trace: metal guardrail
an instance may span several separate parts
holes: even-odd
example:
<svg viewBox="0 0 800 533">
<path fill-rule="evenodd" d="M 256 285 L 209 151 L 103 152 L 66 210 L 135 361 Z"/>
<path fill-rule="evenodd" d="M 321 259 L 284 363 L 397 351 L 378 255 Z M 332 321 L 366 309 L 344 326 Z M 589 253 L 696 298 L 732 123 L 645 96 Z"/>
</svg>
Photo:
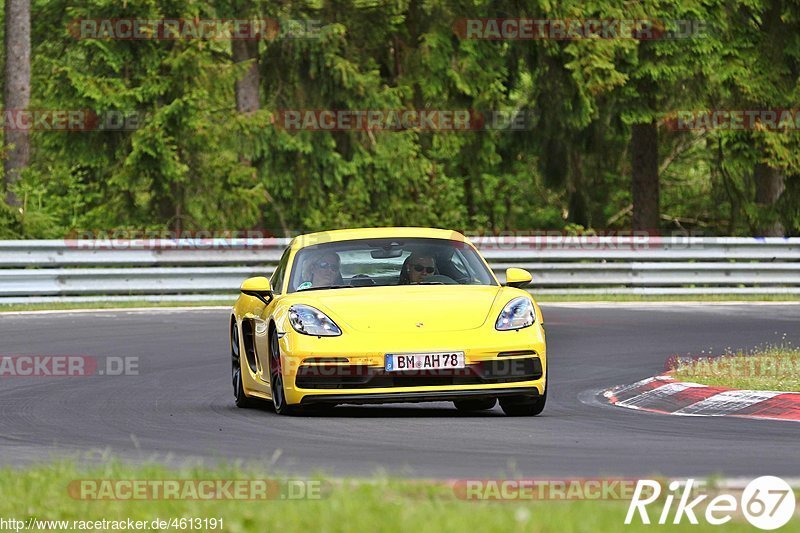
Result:
<svg viewBox="0 0 800 533">
<path fill-rule="evenodd" d="M 485 237 L 472 239 L 502 281 L 508 267 L 526 268 L 535 276 L 530 289 L 533 294 L 800 294 L 800 238 L 776 238 L 592 237 L 532 236 L 528 237 Z M 243 279 L 256 275 L 270 275 L 289 239 L 269 239 L 93 240 L 0 241 L 0 303 L 70 300 L 80 301 L 110 299 L 208 300 L 232 297 Z"/>
</svg>

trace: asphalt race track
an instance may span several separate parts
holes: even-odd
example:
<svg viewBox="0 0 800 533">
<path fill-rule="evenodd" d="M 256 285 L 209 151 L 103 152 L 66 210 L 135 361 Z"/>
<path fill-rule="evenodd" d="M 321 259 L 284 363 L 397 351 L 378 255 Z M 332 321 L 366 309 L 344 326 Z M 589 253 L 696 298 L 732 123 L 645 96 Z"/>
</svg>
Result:
<svg viewBox="0 0 800 533">
<path fill-rule="evenodd" d="M 551 388 L 545 413 L 537 418 L 506 418 L 498 408 L 478 415 L 461 414 L 448 403 L 337 407 L 328 415 L 305 418 L 279 417 L 267 409 L 241 410 L 233 405 L 227 332 L 227 310 L 136 311 L 101 311 L 73 314 L 0 315 L 0 355 L 37 354 L 139 357 L 139 376 L 0 377 L 0 464 L 19 465 L 63 455 L 91 458 L 102 452 L 135 462 L 154 460 L 177 464 L 241 459 L 244 464 L 269 465 L 295 474 L 321 471 L 336 475 L 360 475 L 382 470 L 415 477 L 526 476 L 700 476 L 704 475 L 751 476 L 778 474 L 785 477 L 800 477 L 800 423 L 647 414 L 601 404 L 597 391 L 657 374 L 670 354 L 719 353 L 727 347 L 748 349 L 763 343 L 789 342 L 800 345 L 800 305 L 683 305 L 664 303 L 654 305 L 543 305 L 548 338 Z"/>
</svg>

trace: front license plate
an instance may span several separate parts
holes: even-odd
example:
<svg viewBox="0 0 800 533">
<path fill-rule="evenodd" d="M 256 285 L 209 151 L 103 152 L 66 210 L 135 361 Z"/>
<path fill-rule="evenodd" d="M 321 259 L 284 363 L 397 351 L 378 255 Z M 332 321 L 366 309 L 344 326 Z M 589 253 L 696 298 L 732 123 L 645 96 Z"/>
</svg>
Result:
<svg viewBox="0 0 800 533">
<path fill-rule="evenodd" d="M 423 353 L 389 354 L 385 354 L 385 368 L 387 372 L 400 371 L 417 370 L 440 369 L 460 369 L 465 368 L 465 357 L 464 352 L 437 352 L 435 353 Z"/>
</svg>

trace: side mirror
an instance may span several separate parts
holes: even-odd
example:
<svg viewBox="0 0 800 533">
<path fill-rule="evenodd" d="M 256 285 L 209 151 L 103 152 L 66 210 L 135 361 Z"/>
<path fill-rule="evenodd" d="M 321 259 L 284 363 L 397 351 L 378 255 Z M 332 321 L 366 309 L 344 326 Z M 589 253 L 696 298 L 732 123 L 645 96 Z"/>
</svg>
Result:
<svg viewBox="0 0 800 533">
<path fill-rule="evenodd" d="M 240 288 L 241 293 L 246 295 L 255 297 L 262 301 L 267 306 L 273 299 L 270 281 L 265 277 L 254 277 L 246 279 L 241 285 Z"/>
<path fill-rule="evenodd" d="M 506 285 L 512 287 L 521 288 L 532 282 L 532 275 L 526 270 L 518 268 L 508 268 L 506 271 Z"/>
</svg>

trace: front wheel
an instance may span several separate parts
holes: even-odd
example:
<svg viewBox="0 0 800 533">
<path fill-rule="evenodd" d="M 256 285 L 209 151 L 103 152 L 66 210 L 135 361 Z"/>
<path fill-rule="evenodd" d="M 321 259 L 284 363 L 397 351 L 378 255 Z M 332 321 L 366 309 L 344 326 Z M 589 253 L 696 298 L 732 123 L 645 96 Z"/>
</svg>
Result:
<svg viewBox="0 0 800 533">
<path fill-rule="evenodd" d="M 252 399 L 247 397 L 244 391 L 242 379 L 241 352 L 241 347 L 238 328 L 235 320 L 231 320 L 231 327 L 230 338 L 231 346 L 232 368 L 232 382 L 234 391 L 235 405 L 240 408 L 247 408 L 251 407 L 256 403 Z"/>
<path fill-rule="evenodd" d="M 275 412 L 280 415 L 290 415 L 298 413 L 298 408 L 287 404 L 284 386 L 284 380 L 277 331 L 272 329 L 270 333 L 270 350 L 269 365 L 271 393 Z"/>
<path fill-rule="evenodd" d="M 500 399 L 500 405 L 505 414 L 509 416 L 537 416 L 542 412 L 545 406 L 547 397 L 547 389 L 546 387 L 543 395 L 534 397 L 526 396 L 511 396 Z"/>
</svg>

